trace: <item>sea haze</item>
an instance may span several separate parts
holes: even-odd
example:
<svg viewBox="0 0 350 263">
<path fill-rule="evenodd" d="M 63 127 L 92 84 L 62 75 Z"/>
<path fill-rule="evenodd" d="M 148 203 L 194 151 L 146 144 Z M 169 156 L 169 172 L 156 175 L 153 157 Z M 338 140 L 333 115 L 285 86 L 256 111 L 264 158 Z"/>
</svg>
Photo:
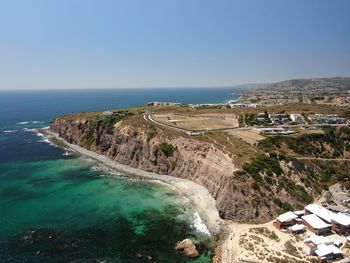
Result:
<svg viewBox="0 0 350 263">
<path fill-rule="evenodd" d="M 203 244 L 200 257 L 192 262 L 208 262 L 213 253 L 214 239 L 203 232 L 195 212 L 191 209 L 183 198 L 165 185 L 149 182 L 131 180 L 106 168 L 95 162 L 86 158 L 73 155 L 66 149 L 56 147 L 39 134 L 37 128 L 48 126 L 51 118 L 68 113 L 130 107 L 142 105 L 150 101 L 171 101 L 187 103 L 217 103 L 236 98 L 232 93 L 240 91 L 228 88 L 197 89 L 137 89 L 97 90 L 45 91 L 0 91 L 0 262 L 90 262 L 97 260 L 108 262 L 149 262 L 146 256 L 151 256 L 156 262 L 187 262 L 189 260 L 173 251 L 176 241 L 189 237 Z M 144 255 L 141 259 L 137 257 L 137 253 Z"/>
</svg>

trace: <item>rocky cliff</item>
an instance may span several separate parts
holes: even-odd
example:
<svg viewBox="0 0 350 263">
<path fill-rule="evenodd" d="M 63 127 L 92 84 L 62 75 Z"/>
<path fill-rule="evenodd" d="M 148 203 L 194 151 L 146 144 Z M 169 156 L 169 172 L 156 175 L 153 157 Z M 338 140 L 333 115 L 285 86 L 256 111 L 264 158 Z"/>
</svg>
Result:
<svg viewBox="0 0 350 263">
<path fill-rule="evenodd" d="M 314 194 L 312 189 L 305 190 L 303 186 L 302 177 L 307 176 L 303 167 L 298 170 L 293 164 L 285 159 L 274 157 L 281 170 L 275 171 L 262 167 L 257 176 L 249 167 L 238 164 L 234 153 L 228 153 L 216 141 L 212 142 L 196 136 L 191 137 L 184 133 L 158 127 L 144 120 L 142 114 L 132 114 L 126 111 L 119 111 L 110 116 L 105 116 L 101 113 L 68 115 L 54 119 L 51 123 L 51 129 L 70 143 L 76 144 L 107 156 L 111 159 L 123 164 L 149 171 L 189 179 L 201 185 L 205 186 L 216 200 L 218 209 L 221 217 L 238 221 L 263 221 L 272 218 L 278 209 L 284 208 L 290 204 L 296 208 L 302 205 L 306 200 L 301 200 L 297 191 L 293 192 L 288 187 L 293 189 L 295 182 L 300 185 L 298 189 L 308 196 Z M 284 175 L 289 179 L 282 182 L 281 179 Z M 289 185 L 293 181 L 293 185 Z"/>
</svg>

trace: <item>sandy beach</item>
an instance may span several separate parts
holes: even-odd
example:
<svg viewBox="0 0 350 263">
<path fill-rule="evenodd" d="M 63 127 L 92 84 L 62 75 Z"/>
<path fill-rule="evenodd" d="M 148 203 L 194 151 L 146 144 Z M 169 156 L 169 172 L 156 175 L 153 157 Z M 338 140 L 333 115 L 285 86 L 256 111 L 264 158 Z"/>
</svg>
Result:
<svg viewBox="0 0 350 263">
<path fill-rule="evenodd" d="M 80 154 L 91 158 L 103 163 L 105 165 L 127 175 L 140 177 L 149 180 L 157 180 L 167 184 L 175 190 L 179 192 L 189 200 L 194 210 L 196 210 L 212 235 L 218 234 L 224 222 L 220 217 L 215 205 L 215 201 L 206 188 L 188 180 L 146 171 L 116 162 L 105 156 L 89 150 L 87 150 L 77 145 L 69 143 L 60 137 L 55 133 L 47 129 L 40 130 L 49 140 L 68 147 L 72 150 Z"/>
</svg>

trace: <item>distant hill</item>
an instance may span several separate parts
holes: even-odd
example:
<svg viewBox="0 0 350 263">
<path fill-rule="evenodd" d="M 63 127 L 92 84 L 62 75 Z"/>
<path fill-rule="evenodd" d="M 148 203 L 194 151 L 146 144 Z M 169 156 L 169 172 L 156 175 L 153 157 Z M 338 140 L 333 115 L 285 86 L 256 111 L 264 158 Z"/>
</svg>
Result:
<svg viewBox="0 0 350 263">
<path fill-rule="evenodd" d="M 261 87 L 264 89 L 285 90 L 294 91 L 292 90 L 301 91 L 305 90 L 306 91 L 319 90 L 317 91 L 326 90 L 343 91 L 350 90 L 350 77 L 334 77 L 330 78 L 320 78 L 300 79 L 296 79 L 288 80 L 267 85 L 266 87 Z"/>
<path fill-rule="evenodd" d="M 268 87 L 273 84 L 269 83 L 249 83 L 247 84 L 242 84 L 233 86 L 233 88 L 242 89 L 250 90 L 251 89 L 263 89 Z"/>
</svg>

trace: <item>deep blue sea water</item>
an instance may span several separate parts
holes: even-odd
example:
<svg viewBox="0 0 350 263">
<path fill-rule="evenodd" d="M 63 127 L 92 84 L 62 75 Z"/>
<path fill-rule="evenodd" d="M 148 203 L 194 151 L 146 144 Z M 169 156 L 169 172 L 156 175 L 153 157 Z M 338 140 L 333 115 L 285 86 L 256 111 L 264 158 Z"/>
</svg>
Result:
<svg viewBox="0 0 350 263">
<path fill-rule="evenodd" d="M 213 252 L 214 240 L 198 228 L 200 222 L 195 212 L 186 205 L 186 200 L 166 186 L 152 182 L 136 181 L 116 173 L 89 159 L 69 154 L 66 150 L 52 145 L 38 133 L 37 128 L 48 126 L 49 121 L 54 117 L 67 113 L 122 108 L 143 105 L 149 101 L 171 101 L 187 103 L 217 103 L 236 98 L 232 93 L 239 91 L 227 88 L 183 89 L 133 89 L 97 90 L 45 91 L 0 91 L 0 262 L 148 262 L 208 262 Z M 189 237 L 201 246 L 201 256 L 192 261 L 174 251 L 175 242 Z"/>
</svg>

